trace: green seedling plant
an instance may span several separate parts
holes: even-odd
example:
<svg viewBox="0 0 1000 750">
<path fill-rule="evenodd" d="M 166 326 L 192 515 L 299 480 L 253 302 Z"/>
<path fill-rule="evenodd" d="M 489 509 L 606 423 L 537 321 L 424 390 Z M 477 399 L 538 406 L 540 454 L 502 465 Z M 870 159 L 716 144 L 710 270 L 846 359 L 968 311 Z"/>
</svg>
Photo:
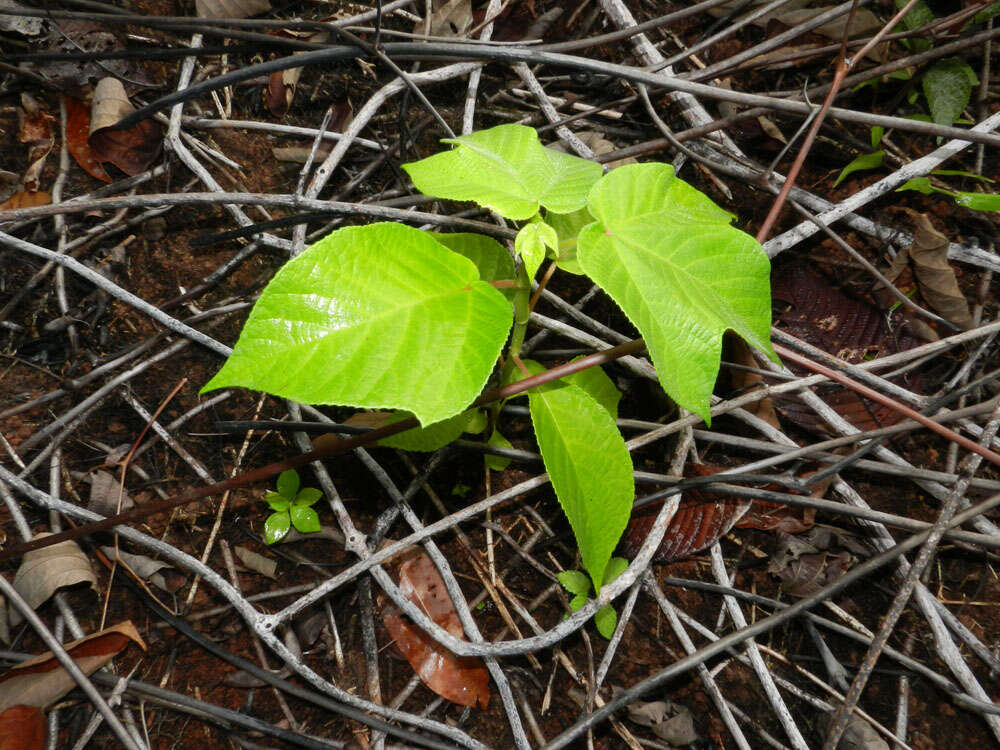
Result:
<svg viewBox="0 0 1000 750">
<path fill-rule="evenodd" d="M 709 402 L 720 364 L 722 337 L 730 329 L 777 362 L 769 341 L 770 317 L 769 259 L 754 238 L 732 226 L 733 216 L 675 175 L 671 165 L 654 163 L 626 165 L 604 174 L 601 165 L 544 147 L 533 128 L 503 125 L 445 141 L 451 148 L 404 167 L 418 190 L 436 198 L 474 202 L 520 226 L 511 248 L 478 234 L 426 232 L 391 222 L 337 229 L 281 268 L 261 294 L 227 362 L 202 391 L 240 385 L 304 403 L 395 410 L 394 420 L 414 416 L 421 427 L 384 439 L 381 444 L 408 450 L 433 451 L 467 432 L 482 432 L 491 446 L 510 446 L 500 431 L 500 404 L 494 404 L 484 421 L 482 410 L 470 407 L 492 376 L 507 385 L 543 370 L 541 364 L 520 357 L 533 306 L 532 282 L 547 258 L 550 265 L 541 276 L 541 287 L 558 270 L 589 276 L 617 303 L 642 335 L 663 389 L 680 406 L 710 421 Z M 600 367 L 593 367 L 526 392 L 537 443 L 556 496 L 570 524 L 593 589 L 600 592 L 614 550 L 628 522 L 634 498 L 633 461 L 616 422 L 620 392 Z M 487 466 L 500 471 L 506 464 L 498 459 Z"/>
<path fill-rule="evenodd" d="M 931 177 L 959 176 L 990 183 L 994 180 L 973 173 L 957 170 L 935 170 L 928 176 L 923 176 L 910 179 L 896 190 L 896 192 L 915 191 L 926 195 L 941 194 L 952 197 L 956 204 L 972 210 L 991 212 L 1000 211 L 1000 194 L 988 193 L 980 193 L 969 191 L 958 191 L 940 187 L 931 183 Z"/>
<path fill-rule="evenodd" d="M 576 612 L 587 603 L 592 584 L 591 578 L 583 572 L 575 570 L 559 572 L 556 577 L 564 588 L 573 596 L 569 603 L 571 612 Z M 594 621 L 599 633 L 606 639 L 610 639 L 617 625 L 617 612 L 611 604 L 606 604 L 595 613 Z M 604 585 L 609 584 L 623 573 L 628 565 L 628 561 L 620 557 L 612 557 L 609 561 L 605 570 L 604 579 Z"/>
<path fill-rule="evenodd" d="M 300 488 L 300 478 L 296 470 L 286 470 L 279 475 L 276 484 L 276 492 L 268 492 L 265 499 L 273 512 L 265 521 L 265 540 L 267 544 L 275 544 L 285 537 L 292 526 L 301 533 L 310 533 L 320 531 L 321 527 L 317 513 L 312 507 L 322 496 L 322 492 L 315 488 Z"/>
</svg>

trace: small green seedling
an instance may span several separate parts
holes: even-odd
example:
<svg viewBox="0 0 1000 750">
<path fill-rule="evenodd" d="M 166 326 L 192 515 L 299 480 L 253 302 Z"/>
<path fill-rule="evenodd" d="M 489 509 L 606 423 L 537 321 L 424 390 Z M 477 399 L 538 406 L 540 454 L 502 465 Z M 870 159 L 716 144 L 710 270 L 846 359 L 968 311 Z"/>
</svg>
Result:
<svg viewBox="0 0 1000 750">
<path fill-rule="evenodd" d="M 316 511 L 310 507 L 322 497 L 322 492 L 314 488 L 300 488 L 300 479 L 296 470 L 286 470 L 279 475 L 276 486 L 277 492 L 269 492 L 264 499 L 274 512 L 265 520 L 265 542 L 270 545 L 278 542 L 286 536 L 292 526 L 301 533 L 320 532 L 321 526 Z"/>
<path fill-rule="evenodd" d="M 506 247 L 491 237 L 466 233 L 432 233 L 391 222 L 339 228 L 280 268 L 260 296 L 228 361 L 202 391 L 239 385 L 305 403 L 397 410 L 391 419 L 417 418 L 421 427 L 381 440 L 381 445 L 404 450 L 433 451 L 469 432 L 487 435 L 490 446 L 511 448 L 498 404 L 486 418 L 474 403 L 492 377 L 505 385 L 545 367 L 520 356 L 534 305 L 533 281 L 542 288 L 555 271 L 586 275 L 602 288 L 640 332 L 665 393 L 680 406 L 710 421 L 710 400 L 720 366 L 723 334 L 731 330 L 776 362 L 769 339 L 771 315 L 768 255 L 754 238 L 731 225 L 735 217 L 675 175 L 671 164 L 628 164 L 605 173 L 600 165 L 543 146 L 534 129 L 508 124 L 445 141 L 449 149 L 403 167 L 419 191 L 436 198 L 475 203 L 519 224 L 515 240 Z M 632 456 L 616 421 L 621 393 L 601 367 L 593 366 L 527 391 L 531 425 L 555 495 L 576 537 L 583 567 L 597 591 L 609 578 L 605 570 L 628 522 L 635 496 Z M 301 511 L 296 493 L 278 493 L 273 537 L 280 538 Z M 616 618 L 609 607 L 596 617 L 602 632 L 611 632 Z M 503 471 L 510 457 L 487 456 L 490 470 Z"/>
<path fill-rule="evenodd" d="M 591 578 L 581 571 L 571 570 L 557 574 L 557 578 L 566 590 L 573 595 L 569 605 L 572 612 L 576 612 L 586 604 L 591 590 Z M 606 639 L 610 639 L 613 634 L 617 624 L 617 613 L 612 605 L 608 604 L 601 608 L 594 616 L 594 621 L 599 633 Z M 612 557 L 605 568 L 604 585 L 609 584 L 623 573 L 629 564 L 626 559 L 618 557 Z"/>
</svg>

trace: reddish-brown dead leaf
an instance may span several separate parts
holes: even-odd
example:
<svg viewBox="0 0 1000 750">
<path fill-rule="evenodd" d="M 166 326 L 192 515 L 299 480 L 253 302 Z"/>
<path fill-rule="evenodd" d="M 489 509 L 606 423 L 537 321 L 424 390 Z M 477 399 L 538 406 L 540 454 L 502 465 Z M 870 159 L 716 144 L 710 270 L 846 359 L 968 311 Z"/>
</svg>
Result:
<svg viewBox="0 0 1000 750">
<path fill-rule="evenodd" d="M 0 711 L 4 711 L 15 705 L 22 704 L 45 708 L 77 686 L 74 681 L 50 652 L 45 652 L 8 670 L 0 676 Z M 145 650 L 145 644 L 131 621 L 127 621 L 66 645 L 65 649 L 84 673 L 89 675 L 104 665 L 133 641 Z"/>
<path fill-rule="evenodd" d="M 22 180 L 24 187 L 29 191 L 37 191 L 46 160 L 53 147 L 54 141 L 52 130 L 52 116 L 42 109 L 41 105 L 30 94 L 25 93 L 21 94 L 21 107 L 18 111 L 19 121 L 19 141 L 29 145 L 28 161 L 29 165 Z"/>
<path fill-rule="evenodd" d="M 815 510 L 788 506 L 782 504 L 756 500 L 752 501 L 706 490 L 691 490 L 684 492 L 678 509 L 653 560 L 660 562 L 671 562 L 695 553 L 709 546 L 734 528 L 755 529 L 767 531 L 777 530 L 792 533 L 808 530 L 814 525 Z M 626 557 L 634 557 L 647 536 L 662 503 L 657 503 L 642 508 L 634 514 L 623 536 L 621 550 Z M 685 467 L 685 477 L 708 476 L 722 471 L 725 467 L 689 463 Z M 788 489 L 775 485 L 766 485 L 765 489 L 784 491 Z M 812 495 L 821 496 L 826 490 L 825 484 Z"/>
<path fill-rule="evenodd" d="M 111 77 L 101 79 L 95 89 L 92 101 L 89 144 L 95 158 L 99 161 L 112 163 L 127 175 L 134 176 L 143 172 L 152 164 L 161 150 L 163 133 L 161 126 L 150 118 L 126 130 L 113 130 L 113 126 L 123 118 L 135 111 L 120 81 Z"/>
<path fill-rule="evenodd" d="M 19 121 L 19 131 L 18 138 L 21 143 L 35 143 L 52 140 L 52 129 L 53 117 L 42 109 L 41 105 L 32 97 L 24 92 L 21 96 L 21 107 L 18 111 Z"/>
<path fill-rule="evenodd" d="M 794 264 L 772 278 L 772 297 L 775 303 L 774 324 L 792 335 L 853 365 L 910 349 L 922 343 L 907 329 L 903 316 L 881 310 L 866 302 L 849 297 L 835 288 L 817 273 L 800 264 Z M 897 423 L 902 417 L 897 411 L 863 398 L 839 385 L 825 385 L 813 390 L 845 419 L 860 430 L 871 430 Z M 800 426 L 819 433 L 828 434 L 828 427 L 794 395 L 782 395 L 774 399 L 780 413 Z M 892 380 L 918 393 L 922 390 L 920 373 L 911 373 Z M 809 374 L 792 364 L 790 368 L 797 374 Z"/>
<path fill-rule="evenodd" d="M 281 71 L 276 71 L 269 76 L 268 85 L 264 92 L 264 102 L 270 112 L 277 118 L 282 118 L 287 112 L 293 101 L 298 82 L 302 72 L 302 68 L 291 68 Z M 275 35 L 285 37 L 300 38 L 313 43 L 322 43 L 327 41 L 330 35 L 326 32 L 316 32 L 305 35 L 298 34 L 281 30 Z M 329 128 L 335 131 L 340 129 L 335 122 L 331 121 Z"/>
<path fill-rule="evenodd" d="M 731 530 L 734 525 L 748 511 L 750 500 L 730 497 L 716 493 L 692 489 L 684 492 L 679 506 L 653 559 L 659 562 L 671 562 L 705 549 Z M 662 503 L 652 503 L 635 512 L 627 527 L 622 539 L 621 550 L 626 557 L 634 557 L 647 537 Z M 722 468 L 689 463 L 685 468 L 685 476 L 707 476 L 722 470 Z"/>
<path fill-rule="evenodd" d="M 37 707 L 18 704 L 0 713 L 0 750 L 43 750 L 46 746 L 46 725 L 44 713 Z"/>
<path fill-rule="evenodd" d="M 778 530 L 787 533 L 799 533 L 807 530 L 814 525 L 816 509 L 793 507 L 777 503 L 755 500 L 745 515 L 736 523 L 734 527 L 744 529 L 748 528 L 766 531 Z"/>
<path fill-rule="evenodd" d="M 40 191 L 21 191 L 13 195 L 1 204 L 0 202 L 0 211 L 34 207 L 51 204 L 51 196 L 48 192 Z"/>
<path fill-rule="evenodd" d="M 440 696 L 459 705 L 486 708 L 489 702 L 489 674 L 481 659 L 466 657 L 458 657 L 428 636 L 394 605 L 383 602 L 382 618 L 386 628 L 400 651 L 427 687 Z M 423 551 L 408 556 L 399 566 L 399 587 L 403 594 L 437 624 L 457 638 L 464 638 L 464 632 L 443 580 L 431 559 Z"/>
<path fill-rule="evenodd" d="M 766 531 L 779 531 L 791 534 L 805 532 L 814 526 L 816 509 L 797 507 L 755 499 L 745 516 L 736 524 L 736 528 L 749 528 Z M 809 496 L 816 498 L 823 498 L 834 477 L 828 477 L 815 484 Z M 771 489 L 788 492 L 790 490 L 774 485 L 765 485 L 764 489 Z"/>
<path fill-rule="evenodd" d="M 89 144 L 90 126 L 90 103 L 71 97 L 63 96 L 66 110 L 66 144 L 69 152 L 81 168 L 95 178 L 108 183 L 112 182 L 111 178 L 94 155 Z"/>
</svg>

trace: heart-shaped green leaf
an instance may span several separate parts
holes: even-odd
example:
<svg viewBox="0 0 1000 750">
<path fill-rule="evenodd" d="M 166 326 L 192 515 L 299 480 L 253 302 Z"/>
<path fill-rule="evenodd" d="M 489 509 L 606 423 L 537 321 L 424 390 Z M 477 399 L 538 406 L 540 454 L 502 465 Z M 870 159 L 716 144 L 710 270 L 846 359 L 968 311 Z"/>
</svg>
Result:
<svg viewBox="0 0 1000 750">
<path fill-rule="evenodd" d="M 769 261 L 761 246 L 751 237 L 730 225 L 731 215 L 719 208 L 706 196 L 675 177 L 671 165 L 637 164 L 619 167 L 603 177 L 591 191 L 588 206 L 596 221 L 583 229 L 578 240 L 579 264 L 617 303 L 643 335 L 663 388 L 677 403 L 709 420 L 709 400 L 720 364 L 723 333 L 729 328 L 776 360 L 769 341 L 770 318 Z"/>
<path fill-rule="evenodd" d="M 403 166 L 419 191 L 428 195 L 459 201 L 474 201 L 512 220 L 527 220 L 537 213 L 540 205 L 559 213 L 569 213 L 584 206 L 589 189 L 603 172 L 599 164 L 543 147 L 534 129 L 525 126 L 510 124 L 443 141 L 456 145 L 454 149 Z"/>
<path fill-rule="evenodd" d="M 633 470 L 631 457 L 612 416 L 593 396 L 571 382 L 561 381 L 529 391 L 529 407 L 540 451 L 557 497 L 574 532 L 584 565 L 594 584 L 595 591 L 599 590 L 607 564 L 627 524 L 634 497 Z"/>
<path fill-rule="evenodd" d="M 260 390 L 300 402 L 409 410 L 426 426 L 462 412 L 480 392 L 494 366 L 512 323 L 511 304 L 495 289 L 480 279 L 474 263 L 439 244 L 431 234 L 391 222 L 337 230 L 285 265 L 269 283 L 254 308 L 229 360 L 202 391 L 237 385 Z"/>
<path fill-rule="evenodd" d="M 922 80 L 922 88 L 927 100 L 934 123 L 950 126 L 960 117 L 963 111 L 969 104 L 973 87 L 978 81 L 976 74 L 968 64 L 959 58 L 947 58 L 936 62 L 927 70 Z"/>
</svg>

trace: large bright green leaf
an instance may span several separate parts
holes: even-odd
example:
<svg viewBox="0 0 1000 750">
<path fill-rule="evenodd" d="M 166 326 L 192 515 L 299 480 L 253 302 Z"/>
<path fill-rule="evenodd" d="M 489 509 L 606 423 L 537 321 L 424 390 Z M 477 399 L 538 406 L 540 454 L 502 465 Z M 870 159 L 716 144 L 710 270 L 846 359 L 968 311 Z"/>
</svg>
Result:
<svg viewBox="0 0 1000 750">
<path fill-rule="evenodd" d="M 560 213 L 569 213 L 585 206 L 588 190 L 602 174 L 601 165 L 543 147 L 534 129 L 525 126 L 510 124 L 443 141 L 456 145 L 453 150 L 439 153 L 417 162 L 403 165 L 417 189 L 428 195 L 454 200 L 476 202 L 512 220 L 527 220 L 536 214 L 541 206 Z"/>
<path fill-rule="evenodd" d="M 487 282 L 516 279 L 514 261 L 509 252 L 493 238 L 473 233 L 441 233 L 433 235 L 436 240 L 453 251 L 466 257 L 474 263 L 479 271 L 480 279 Z"/>
<path fill-rule="evenodd" d="M 572 527 L 585 567 L 599 591 L 607 564 L 627 524 L 634 497 L 633 471 L 631 457 L 610 413 L 588 393 L 576 385 L 562 381 L 528 391 L 530 411 L 540 451 L 557 497 Z"/>
<path fill-rule="evenodd" d="M 927 99 L 933 121 L 938 124 L 950 126 L 959 118 L 970 101 L 972 89 L 977 82 L 977 76 L 970 66 L 960 58 L 947 58 L 936 62 L 924 75 L 921 82 L 924 93 Z"/>
<path fill-rule="evenodd" d="M 228 361 L 202 391 L 241 385 L 301 402 L 409 410 L 426 426 L 462 412 L 480 392 L 494 366 L 512 323 L 511 304 L 495 289 L 480 279 L 474 263 L 442 246 L 431 234 L 391 222 L 337 230 L 285 265 L 268 284 L 254 308 Z"/>
<path fill-rule="evenodd" d="M 378 445 L 411 451 L 424 452 L 435 451 L 454 441 L 469 428 L 472 418 L 476 415 L 476 410 L 468 410 L 445 420 L 419 428 L 409 430 L 380 440 Z M 413 416 L 407 412 L 399 412 L 394 414 L 387 420 L 387 424 L 391 424 Z"/>
<path fill-rule="evenodd" d="M 594 366 L 563 378 L 564 381 L 580 387 L 604 407 L 613 418 L 618 418 L 618 405 L 622 395 L 618 388 L 600 366 Z"/>
<path fill-rule="evenodd" d="M 761 246 L 750 236 L 730 225 L 731 215 L 719 208 L 706 196 L 675 177 L 671 165 L 637 164 L 620 167 L 604 176 L 591 191 L 588 208 L 597 221 L 584 228 L 578 240 L 579 264 L 618 304 L 643 335 L 665 392 L 679 404 L 709 420 L 709 399 L 719 369 L 723 334 L 729 328 L 776 360 L 769 341 L 770 320 L 769 261 Z"/>
</svg>

